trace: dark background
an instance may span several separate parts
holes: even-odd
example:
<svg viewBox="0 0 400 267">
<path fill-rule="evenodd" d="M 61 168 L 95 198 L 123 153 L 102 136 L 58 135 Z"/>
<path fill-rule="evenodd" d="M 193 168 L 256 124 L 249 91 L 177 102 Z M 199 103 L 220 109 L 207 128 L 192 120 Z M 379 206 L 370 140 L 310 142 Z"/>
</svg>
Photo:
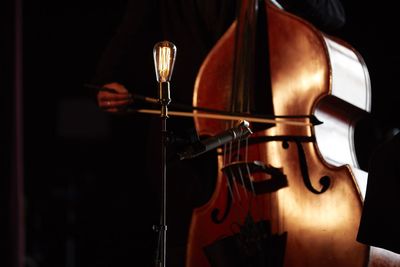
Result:
<svg viewBox="0 0 400 267">
<path fill-rule="evenodd" d="M 107 2 L 65 1 L 61 3 L 49 1 L 24 3 L 24 65 L 25 137 L 26 249 L 28 266 L 121 266 L 131 262 L 146 261 L 150 264 L 154 246 L 155 235 L 152 230 L 152 225 L 157 223 L 158 211 L 154 209 L 154 199 L 139 192 L 147 192 L 148 184 L 140 169 L 134 169 L 133 166 L 144 166 L 143 158 L 138 154 L 145 149 L 134 142 L 130 136 L 141 136 L 133 133 L 140 127 L 142 121 L 123 116 L 111 116 L 100 111 L 96 105 L 95 91 L 84 87 L 85 83 L 90 82 L 100 55 L 115 31 L 124 10 L 125 1 L 115 0 Z"/>
<path fill-rule="evenodd" d="M 156 201 L 132 188 L 145 188 L 150 185 L 141 175 L 141 171 L 127 167 L 133 162 L 144 164 L 143 159 L 137 152 L 144 147 L 135 147 L 130 136 L 146 118 L 133 119 L 128 116 L 110 116 L 99 111 L 96 105 L 94 92 L 82 86 L 93 77 L 98 58 L 113 34 L 123 13 L 126 0 L 100 1 L 58 1 L 40 0 L 36 1 L 23 1 L 23 90 L 24 194 L 26 266 L 39 267 L 117 266 L 122 264 L 134 266 L 137 260 L 142 259 L 150 262 L 154 248 L 155 235 L 150 228 L 158 220 L 158 211 L 154 209 Z M 343 1 L 347 15 L 347 24 L 335 34 L 353 46 L 363 56 L 370 73 L 372 86 L 372 116 L 379 126 L 381 134 L 379 142 L 395 128 L 400 128 L 398 107 L 400 98 L 397 92 L 397 79 L 400 73 L 397 63 L 400 59 L 395 40 L 397 20 L 395 11 L 361 1 Z M 10 90 L 3 98 L 2 103 L 6 113 L 1 113 L 5 125 L 12 126 L 11 116 L 3 115 L 13 111 L 5 100 L 14 98 Z M 13 50 L 12 41 L 7 41 L 2 49 L 2 54 L 13 67 L 13 59 L 4 51 Z M 5 37 L 13 37 L 11 28 L 3 27 L 2 32 Z M 12 26 L 15 18 L 11 13 L 2 18 Z M 12 151 L 13 147 L 3 141 L 6 150 Z M 9 4 L 5 10 L 13 10 L 11 1 L 5 1 Z M 13 139 L 12 135 L 7 132 L 6 136 Z M 12 75 L 4 69 L 3 74 Z"/>
</svg>

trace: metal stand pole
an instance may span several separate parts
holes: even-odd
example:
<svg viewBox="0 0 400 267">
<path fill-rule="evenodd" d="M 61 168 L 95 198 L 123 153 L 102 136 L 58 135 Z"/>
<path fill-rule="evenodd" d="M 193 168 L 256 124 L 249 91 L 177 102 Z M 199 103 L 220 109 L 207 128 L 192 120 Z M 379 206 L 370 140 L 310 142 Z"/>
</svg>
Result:
<svg viewBox="0 0 400 267">
<path fill-rule="evenodd" d="M 155 66 L 156 76 L 159 83 L 159 103 L 161 106 L 161 133 L 162 137 L 161 152 L 162 159 L 161 166 L 162 177 L 161 187 L 162 185 L 161 202 L 161 213 L 160 224 L 157 230 L 159 231 L 159 246 L 157 253 L 156 267 L 166 267 L 166 247 L 167 233 L 166 235 L 167 227 L 166 221 L 167 215 L 167 165 L 167 146 L 169 141 L 167 130 L 168 106 L 171 101 L 170 96 L 170 87 L 169 83 L 172 73 L 174 65 L 176 53 L 176 46 L 172 43 L 168 41 L 161 41 L 163 42 L 156 43 L 153 49 L 153 54 Z"/>
<path fill-rule="evenodd" d="M 161 158 L 161 190 L 162 188 L 161 197 L 161 213 L 160 224 L 158 228 L 160 238 L 159 239 L 160 245 L 158 253 L 160 253 L 156 263 L 156 267 L 166 267 L 166 256 L 167 224 L 166 220 L 167 216 L 167 152 L 168 138 L 167 127 L 168 109 L 168 105 L 171 101 L 170 97 L 169 82 L 159 82 L 159 100 L 161 107 Z"/>
</svg>

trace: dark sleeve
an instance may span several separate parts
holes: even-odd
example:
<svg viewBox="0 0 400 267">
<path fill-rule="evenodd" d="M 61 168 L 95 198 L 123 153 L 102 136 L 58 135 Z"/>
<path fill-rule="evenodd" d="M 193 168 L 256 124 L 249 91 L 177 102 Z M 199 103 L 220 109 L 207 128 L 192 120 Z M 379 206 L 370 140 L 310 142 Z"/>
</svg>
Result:
<svg viewBox="0 0 400 267">
<path fill-rule="evenodd" d="M 134 86 L 139 88 L 143 87 L 140 81 L 144 79 L 143 74 L 147 75 L 151 72 L 152 76 L 147 78 L 152 81 L 154 80 L 154 68 L 151 64 L 153 63 L 152 56 L 152 50 L 155 38 L 153 38 L 155 21 L 154 22 L 156 8 L 153 0 L 147 0 L 143 1 L 129 1 L 127 5 L 125 14 L 114 36 L 109 43 L 98 62 L 96 72 L 91 82 L 101 85 L 110 82 L 119 82 L 129 87 Z"/>
<path fill-rule="evenodd" d="M 400 219 L 398 215 L 400 208 L 400 132 L 392 139 L 380 147 L 373 155 L 371 159 L 368 176 L 368 180 L 362 215 L 358 232 L 357 241 L 365 244 L 390 250 L 396 253 L 400 253 Z"/>
<path fill-rule="evenodd" d="M 305 19 L 321 30 L 326 31 L 330 31 L 338 29 L 345 24 L 345 12 L 342 3 L 338 0 L 280 0 L 278 1 L 285 10 L 296 15 Z"/>
</svg>

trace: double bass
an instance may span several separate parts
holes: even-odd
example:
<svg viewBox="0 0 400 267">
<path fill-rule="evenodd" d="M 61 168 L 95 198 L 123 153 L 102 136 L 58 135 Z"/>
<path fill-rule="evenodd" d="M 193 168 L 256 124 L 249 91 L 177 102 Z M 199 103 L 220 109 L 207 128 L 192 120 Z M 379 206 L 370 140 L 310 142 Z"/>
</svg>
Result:
<svg viewBox="0 0 400 267">
<path fill-rule="evenodd" d="M 201 66 L 196 80 L 193 99 L 194 106 L 234 112 L 249 113 L 271 112 L 283 121 L 288 115 L 300 122 L 310 122 L 313 114 L 323 121 L 323 125 L 299 126 L 278 123 L 267 125 L 251 124 L 254 134 L 247 139 L 226 145 L 218 150 L 218 173 L 214 192 L 207 203 L 193 211 L 188 240 L 186 266 L 191 267 L 224 266 L 294 266 L 299 267 L 322 266 L 367 266 L 369 258 L 369 247 L 355 241 L 362 209 L 362 187 L 359 183 L 365 180 L 366 173 L 358 169 L 352 142 L 348 140 L 354 123 L 363 113 L 370 111 L 370 88 L 368 70 L 360 55 L 348 44 L 323 33 L 306 21 L 277 7 L 268 1 L 246 0 L 241 2 L 239 16 L 211 51 Z M 211 120 L 195 117 L 195 125 L 200 136 L 214 136 L 237 122 Z M 259 38 L 261 29 L 265 30 L 265 39 Z"/>
</svg>

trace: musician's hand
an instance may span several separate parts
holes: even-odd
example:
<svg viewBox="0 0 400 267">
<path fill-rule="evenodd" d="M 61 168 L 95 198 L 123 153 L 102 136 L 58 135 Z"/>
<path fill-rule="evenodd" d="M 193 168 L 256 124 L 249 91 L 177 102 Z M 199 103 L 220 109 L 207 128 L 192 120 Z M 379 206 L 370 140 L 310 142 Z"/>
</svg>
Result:
<svg viewBox="0 0 400 267">
<path fill-rule="evenodd" d="M 99 107 L 108 112 L 114 112 L 112 113 L 122 112 L 126 110 L 127 106 L 133 102 L 132 95 L 128 91 L 122 84 L 113 82 L 115 83 L 109 83 L 104 85 L 103 88 L 109 88 L 104 90 L 100 90 L 97 95 L 97 100 Z M 113 90 L 107 90 L 111 88 Z"/>
</svg>

